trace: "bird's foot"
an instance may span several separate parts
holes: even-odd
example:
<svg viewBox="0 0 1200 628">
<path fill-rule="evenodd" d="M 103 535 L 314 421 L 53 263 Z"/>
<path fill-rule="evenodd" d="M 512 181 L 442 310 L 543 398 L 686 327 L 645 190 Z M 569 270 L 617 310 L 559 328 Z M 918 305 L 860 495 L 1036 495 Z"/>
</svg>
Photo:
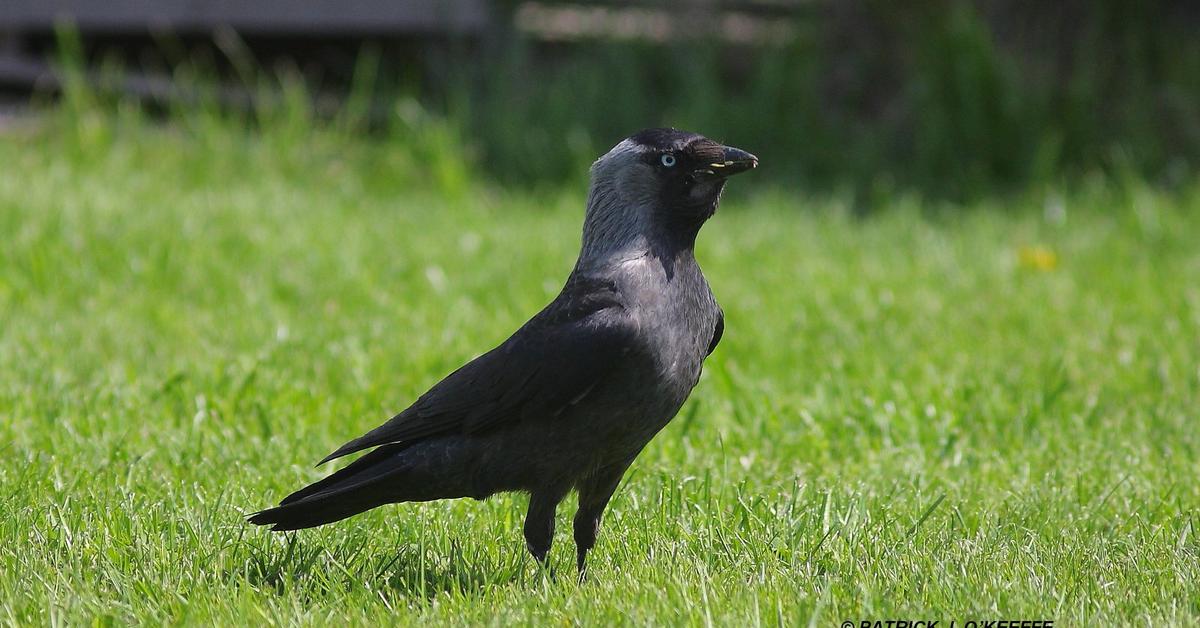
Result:
<svg viewBox="0 0 1200 628">
<path fill-rule="evenodd" d="M 578 552 L 577 557 L 578 583 L 583 584 L 587 579 L 586 550 L 582 550 Z"/>
<path fill-rule="evenodd" d="M 527 548 L 535 560 L 538 568 L 538 573 L 543 576 L 548 578 L 553 582 L 555 578 L 555 570 L 553 565 L 548 559 L 549 548 L 535 548 L 527 543 Z"/>
<path fill-rule="evenodd" d="M 527 550 L 540 565 L 545 565 L 547 561 L 547 557 L 550 549 L 548 546 L 544 547 L 536 547 L 532 544 L 527 542 Z"/>
</svg>

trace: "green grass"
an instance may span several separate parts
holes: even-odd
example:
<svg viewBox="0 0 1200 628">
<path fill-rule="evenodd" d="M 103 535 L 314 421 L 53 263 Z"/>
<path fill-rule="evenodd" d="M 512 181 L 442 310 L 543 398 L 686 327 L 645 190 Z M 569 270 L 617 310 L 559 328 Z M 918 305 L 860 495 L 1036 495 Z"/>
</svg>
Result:
<svg viewBox="0 0 1200 628">
<path fill-rule="evenodd" d="M 753 194 L 754 173 L 735 181 L 719 214 L 702 232 L 698 254 L 727 315 L 726 335 L 682 414 L 642 453 L 608 511 L 587 584 L 574 582 L 566 502 L 553 555 L 557 579 L 535 569 L 521 538 L 524 497 L 387 507 L 335 525 L 284 537 L 245 525 L 243 515 L 326 473 L 313 462 L 407 404 L 449 370 L 500 341 L 557 292 L 576 252 L 584 189 L 523 194 L 478 184 L 428 137 L 424 150 L 301 128 L 252 136 L 200 116 L 157 130 L 133 116 L 47 116 L 31 128 L 9 129 L 0 139 L 0 619 L 11 624 L 461 623 L 831 625 L 868 619 L 1054 619 L 1058 625 L 1198 623 L 1200 432 L 1200 192 L 1166 196 L 1134 183 L 1085 185 L 1060 197 L 1051 192 L 960 209 L 932 208 L 900 195 L 864 219 L 838 201 L 772 192 Z"/>
</svg>

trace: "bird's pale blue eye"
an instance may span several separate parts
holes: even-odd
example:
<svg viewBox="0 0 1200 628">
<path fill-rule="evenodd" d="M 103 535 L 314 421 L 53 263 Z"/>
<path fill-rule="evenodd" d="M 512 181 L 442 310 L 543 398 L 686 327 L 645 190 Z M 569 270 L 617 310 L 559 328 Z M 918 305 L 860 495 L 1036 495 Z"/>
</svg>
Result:
<svg viewBox="0 0 1200 628">
<path fill-rule="evenodd" d="M 676 159 L 673 154 L 666 153 L 662 155 L 660 160 L 663 166 L 668 167 L 673 167 L 676 163 Z"/>
</svg>

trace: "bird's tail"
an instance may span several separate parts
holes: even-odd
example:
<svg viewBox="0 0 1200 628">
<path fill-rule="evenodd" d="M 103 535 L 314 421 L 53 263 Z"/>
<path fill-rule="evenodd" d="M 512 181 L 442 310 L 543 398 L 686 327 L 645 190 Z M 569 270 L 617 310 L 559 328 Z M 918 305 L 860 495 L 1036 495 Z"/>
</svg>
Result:
<svg viewBox="0 0 1200 628">
<path fill-rule="evenodd" d="M 405 496 L 405 487 L 411 483 L 412 466 L 404 454 L 402 445 L 386 445 L 364 456 L 337 472 L 286 497 L 279 506 L 255 513 L 248 517 L 248 522 L 259 525 L 271 525 L 273 531 L 286 531 L 313 527 L 337 521 L 387 503 L 420 499 L 419 495 Z"/>
</svg>

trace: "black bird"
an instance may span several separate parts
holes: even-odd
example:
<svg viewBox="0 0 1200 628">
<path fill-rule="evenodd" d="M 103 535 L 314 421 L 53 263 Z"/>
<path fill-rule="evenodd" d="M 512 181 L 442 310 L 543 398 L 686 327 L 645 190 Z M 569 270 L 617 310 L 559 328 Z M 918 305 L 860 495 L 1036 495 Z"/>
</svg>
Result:
<svg viewBox="0 0 1200 628">
<path fill-rule="evenodd" d="M 505 342 L 450 374 L 394 418 L 331 453 L 321 463 L 369 448 L 374 450 L 333 474 L 286 497 L 279 506 L 251 515 L 248 521 L 282 531 L 319 526 L 389 503 L 469 497 L 480 500 L 498 492 L 521 491 L 531 495 L 523 530 L 528 550 L 543 563 L 552 544 L 556 506 L 574 489 L 580 503 L 573 522 L 578 568 L 582 578 L 587 552 L 594 546 L 601 516 L 626 469 L 645 446 L 677 413 L 700 377 L 702 363 L 722 339 L 723 315 L 693 255 L 698 229 L 715 213 L 727 176 L 757 167 L 757 157 L 690 132 L 650 128 L 625 139 L 593 164 L 580 255 L 560 294 Z"/>
</svg>

